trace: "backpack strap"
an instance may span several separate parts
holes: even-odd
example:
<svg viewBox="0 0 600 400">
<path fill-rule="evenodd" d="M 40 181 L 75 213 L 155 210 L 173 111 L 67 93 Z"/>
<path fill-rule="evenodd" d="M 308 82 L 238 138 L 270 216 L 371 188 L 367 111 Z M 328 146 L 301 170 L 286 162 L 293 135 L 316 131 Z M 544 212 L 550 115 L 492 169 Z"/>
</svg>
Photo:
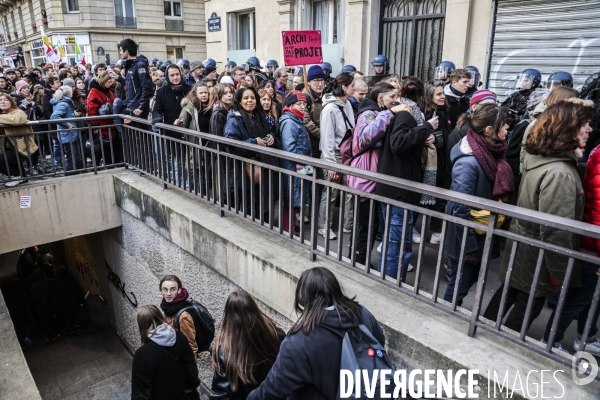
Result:
<svg viewBox="0 0 600 400">
<path fill-rule="evenodd" d="M 348 129 L 352 129 L 352 126 L 344 110 L 344 107 L 343 107 L 339 105 L 335 105 L 338 107 L 342 114 L 346 125 L 347 130 Z"/>
</svg>

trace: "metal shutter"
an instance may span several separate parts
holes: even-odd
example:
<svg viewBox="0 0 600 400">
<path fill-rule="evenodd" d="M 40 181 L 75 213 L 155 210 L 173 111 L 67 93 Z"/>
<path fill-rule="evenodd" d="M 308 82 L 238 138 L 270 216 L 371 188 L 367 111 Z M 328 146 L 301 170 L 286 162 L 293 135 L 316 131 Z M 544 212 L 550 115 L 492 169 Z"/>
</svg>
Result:
<svg viewBox="0 0 600 400">
<path fill-rule="evenodd" d="M 488 86 L 503 100 L 512 86 L 518 74 L 527 68 L 537 68 L 542 74 L 542 80 L 545 81 L 551 73 L 561 70 L 569 72 L 574 76 L 574 88 L 580 88 L 592 73 L 600 71 L 600 0 L 497 0 L 496 20 L 491 52 Z"/>
</svg>

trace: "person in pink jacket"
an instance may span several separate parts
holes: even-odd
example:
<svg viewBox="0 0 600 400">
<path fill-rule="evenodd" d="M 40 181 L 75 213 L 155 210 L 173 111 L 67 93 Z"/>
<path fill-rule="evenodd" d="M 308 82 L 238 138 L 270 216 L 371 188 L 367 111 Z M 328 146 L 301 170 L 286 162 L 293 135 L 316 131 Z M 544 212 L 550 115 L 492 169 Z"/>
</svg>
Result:
<svg viewBox="0 0 600 400">
<path fill-rule="evenodd" d="M 369 96 L 361 100 L 358 106 L 358 117 L 354 132 L 352 147 L 353 155 L 351 166 L 357 168 L 377 173 L 377 168 L 380 149 L 388 127 L 395 113 L 402 111 L 413 111 L 408 105 L 394 105 L 398 95 L 394 87 L 390 83 L 380 82 L 373 87 Z M 370 203 L 366 197 L 360 197 L 358 213 L 358 224 L 355 257 L 357 263 L 366 265 L 366 257 L 369 222 L 369 213 Z M 355 176 L 348 176 L 348 186 L 352 188 L 370 193 L 375 193 L 376 182 Z M 372 247 L 375 240 L 375 235 L 378 229 L 380 221 L 377 215 L 372 223 L 373 230 L 370 246 Z"/>
</svg>

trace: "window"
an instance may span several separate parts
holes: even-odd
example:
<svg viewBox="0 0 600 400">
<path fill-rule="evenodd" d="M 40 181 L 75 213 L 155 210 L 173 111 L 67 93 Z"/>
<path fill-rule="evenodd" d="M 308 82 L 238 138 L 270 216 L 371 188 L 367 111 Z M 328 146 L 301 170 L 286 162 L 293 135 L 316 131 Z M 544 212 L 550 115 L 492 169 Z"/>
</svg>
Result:
<svg viewBox="0 0 600 400">
<path fill-rule="evenodd" d="M 229 38 L 230 50 L 245 50 L 254 49 L 256 41 L 255 30 L 255 11 L 248 11 L 244 12 L 230 14 L 228 18 L 229 22 Z"/>
<path fill-rule="evenodd" d="M 304 6 L 304 25 L 306 29 L 320 30 L 322 35 L 322 40 L 324 44 L 328 44 L 343 43 L 343 11 L 343 0 L 313 0 L 308 7 Z"/>
<path fill-rule="evenodd" d="M 79 12 L 79 7 L 78 0 L 65 0 L 66 4 L 67 12 Z"/>
<path fill-rule="evenodd" d="M 182 47 L 167 47 L 167 59 L 169 59 L 175 62 L 178 60 L 183 59 L 184 52 L 184 48 Z"/>
<path fill-rule="evenodd" d="M 164 1 L 164 13 L 165 17 L 181 18 L 182 16 L 182 3 L 179 1 Z"/>
<path fill-rule="evenodd" d="M 115 12 L 116 23 L 116 27 L 123 28 L 136 28 L 135 9 L 134 5 L 133 0 L 114 0 Z"/>
</svg>

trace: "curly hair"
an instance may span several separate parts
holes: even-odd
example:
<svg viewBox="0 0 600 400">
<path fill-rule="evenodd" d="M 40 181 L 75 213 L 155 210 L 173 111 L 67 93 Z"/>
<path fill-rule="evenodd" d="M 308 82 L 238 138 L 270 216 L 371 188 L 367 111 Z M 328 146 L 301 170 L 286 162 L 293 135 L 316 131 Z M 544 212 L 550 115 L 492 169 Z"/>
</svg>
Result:
<svg viewBox="0 0 600 400">
<path fill-rule="evenodd" d="M 593 108 L 583 105 L 567 101 L 561 101 L 550 106 L 538 117 L 536 122 L 527 138 L 524 148 L 529 154 L 543 156 L 547 157 L 552 156 L 562 156 L 570 154 L 580 146 L 577 137 L 580 129 L 591 120 L 594 114 Z"/>
<path fill-rule="evenodd" d="M 211 90 L 208 86 L 206 80 L 201 81 L 194 84 L 194 85 L 186 97 L 187 101 L 193 104 L 193 106 L 197 109 L 199 113 L 204 114 L 212 111 L 214 104 L 214 99 L 211 95 Z M 206 87 L 208 92 L 208 101 L 204 103 L 201 102 L 197 95 L 197 89 L 202 87 Z"/>
</svg>

